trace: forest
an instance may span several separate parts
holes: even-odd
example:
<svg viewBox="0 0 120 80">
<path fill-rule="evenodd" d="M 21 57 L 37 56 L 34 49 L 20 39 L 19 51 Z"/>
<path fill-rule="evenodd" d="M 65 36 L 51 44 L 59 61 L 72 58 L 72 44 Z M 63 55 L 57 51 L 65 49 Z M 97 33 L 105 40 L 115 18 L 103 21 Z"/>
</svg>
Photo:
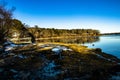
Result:
<svg viewBox="0 0 120 80">
<path fill-rule="evenodd" d="M 24 23 L 23 24 L 20 20 L 16 19 L 12 19 L 12 23 L 13 23 L 12 27 L 10 28 L 9 35 L 10 38 L 19 38 L 17 37 L 22 38 L 29 37 L 40 38 L 44 38 L 59 37 L 70 37 L 74 36 L 87 37 L 95 36 L 99 36 L 100 34 L 99 30 L 91 29 L 62 29 L 48 28 L 40 28 L 40 27 L 36 25 L 33 27 L 29 26 Z"/>
<path fill-rule="evenodd" d="M 91 29 L 61 29 L 47 28 L 40 28 L 37 26 L 33 27 L 29 27 L 28 30 L 37 38 L 42 38 L 55 37 L 68 37 L 77 36 L 84 37 L 95 36 L 99 36 L 100 34 L 101 33 L 97 30 Z"/>
</svg>

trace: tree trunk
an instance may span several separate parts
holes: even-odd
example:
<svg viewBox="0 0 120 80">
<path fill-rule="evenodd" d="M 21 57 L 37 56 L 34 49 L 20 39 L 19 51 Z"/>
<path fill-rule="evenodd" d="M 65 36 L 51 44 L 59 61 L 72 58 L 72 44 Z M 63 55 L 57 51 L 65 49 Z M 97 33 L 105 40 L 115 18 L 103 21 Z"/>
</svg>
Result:
<svg viewBox="0 0 120 80">
<path fill-rule="evenodd" d="M 35 37 L 34 38 L 33 34 L 29 33 L 28 34 L 31 38 L 31 42 L 34 43 L 36 42 Z"/>
</svg>

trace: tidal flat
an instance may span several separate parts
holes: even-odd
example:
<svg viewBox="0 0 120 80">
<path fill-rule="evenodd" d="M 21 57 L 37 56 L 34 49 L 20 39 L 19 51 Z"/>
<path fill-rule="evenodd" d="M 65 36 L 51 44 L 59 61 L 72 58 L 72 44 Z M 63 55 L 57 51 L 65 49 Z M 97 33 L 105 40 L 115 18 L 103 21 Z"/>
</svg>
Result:
<svg viewBox="0 0 120 80">
<path fill-rule="evenodd" d="M 74 80 L 72 79 L 79 80 L 99 80 L 112 79 L 116 78 L 112 76 L 119 76 L 119 74 L 116 74 L 120 72 L 120 59 L 112 55 L 102 52 L 103 51 L 99 48 L 93 49 L 87 48 L 87 46 L 85 46 L 74 44 L 56 43 L 42 43 L 40 44 L 29 44 L 16 46 L 10 50 L 3 54 L 0 54 L 0 80 L 38 80 L 36 79 L 43 80 Z"/>
</svg>

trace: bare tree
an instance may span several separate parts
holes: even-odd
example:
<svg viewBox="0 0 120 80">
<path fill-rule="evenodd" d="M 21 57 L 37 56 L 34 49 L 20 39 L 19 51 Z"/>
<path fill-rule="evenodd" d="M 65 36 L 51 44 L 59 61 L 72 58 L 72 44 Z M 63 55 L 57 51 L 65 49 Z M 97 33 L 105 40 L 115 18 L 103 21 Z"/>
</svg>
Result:
<svg viewBox="0 0 120 80">
<path fill-rule="evenodd" d="M 0 43 L 1 45 L 6 41 L 5 38 L 8 37 L 9 32 L 11 27 L 12 27 L 12 13 L 13 9 L 6 9 L 5 6 L 0 4 Z"/>
</svg>

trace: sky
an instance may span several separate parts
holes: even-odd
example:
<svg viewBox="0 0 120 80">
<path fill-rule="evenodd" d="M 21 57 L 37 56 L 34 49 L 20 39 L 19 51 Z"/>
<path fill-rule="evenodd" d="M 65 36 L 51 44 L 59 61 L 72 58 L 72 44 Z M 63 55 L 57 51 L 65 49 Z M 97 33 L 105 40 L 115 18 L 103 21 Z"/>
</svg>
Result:
<svg viewBox="0 0 120 80">
<path fill-rule="evenodd" d="M 9 4 L 7 5 L 10 9 L 10 7 L 16 7 L 16 9 L 13 13 L 13 17 L 18 19 L 32 27 L 36 25 L 37 25 L 42 28 L 49 28 L 66 29 L 96 29 L 100 30 L 101 33 L 119 32 L 120 32 L 120 0 L 3 0 L 1 1 L 5 1 Z"/>
</svg>

